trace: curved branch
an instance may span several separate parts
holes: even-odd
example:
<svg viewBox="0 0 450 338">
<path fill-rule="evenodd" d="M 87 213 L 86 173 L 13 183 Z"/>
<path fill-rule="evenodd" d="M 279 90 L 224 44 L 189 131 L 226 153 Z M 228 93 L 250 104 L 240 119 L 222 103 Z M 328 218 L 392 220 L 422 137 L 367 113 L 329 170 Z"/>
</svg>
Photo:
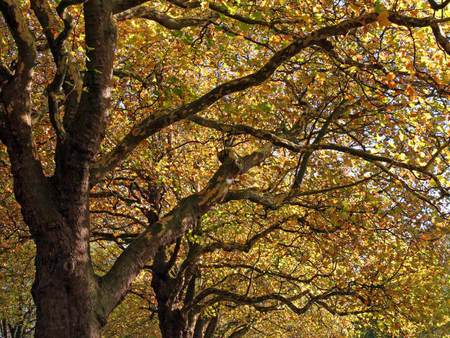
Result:
<svg viewBox="0 0 450 338">
<path fill-rule="evenodd" d="M 340 289 L 334 288 L 328 291 L 318 295 L 313 295 L 308 291 L 301 292 L 297 295 L 289 297 L 286 297 L 278 293 L 274 293 L 258 296 L 249 296 L 237 294 L 229 291 L 215 288 L 208 288 L 199 293 L 194 301 L 194 304 L 198 304 L 203 300 L 209 296 L 215 296 L 204 302 L 206 305 L 210 305 L 220 302 L 227 301 L 239 304 L 251 305 L 263 311 L 266 310 L 276 309 L 278 307 L 273 305 L 265 306 L 264 303 L 272 301 L 286 306 L 293 312 L 298 315 L 306 313 L 314 304 L 322 306 L 324 300 L 340 296 L 353 296 L 359 299 L 359 297 L 355 291 L 350 289 Z M 294 302 L 306 296 L 309 300 L 301 307 L 297 306 Z"/>
<path fill-rule="evenodd" d="M 160 111 L 144 119 L 132 128 L 130 132 L 122 139 L 117 146 L 98 161 L 91 172 L 91 180 L 90 185 L 93 186 L 111 170 L 121 163 L 137 146 L 140 142 L 164 128 L 176 122 L 187 118 L 207 108 L 225 96 L 259 85 L 268 79 L 276 70 L 281 65 L 304 49 L 318 43 L 329 37 L 343 35 L 354 29 L 367 25 L 376 21 L 379 15 L 375 13 L 369 13 L 361 16 L 357 18 L 346 20 L 338 24 L 325 27 L 317 30 L 301 38 L 294 40 L 291 44 L 275 53 L 264 66 L 257 71 L 246 76 L 221 84 L 199 98 L 187 104 L 171 110 L 166 110 Z"/>
<path fill-rule="evenodd" d="M 165 27 L 169 29 L 176 30 L 181 30 L 182 28 L 194 26 L 200 26 L 208 22 L 211 18 L 200 18 L 188 17 L 176 18 L 164 13 L 143 5 L 144 6 L 135 7 L 128 10 L 120 13 L 115 16 L 118 21 L 122 21 L 130 19 L 139 18 L 148 19 L 156 22 Z"/>
</svg>

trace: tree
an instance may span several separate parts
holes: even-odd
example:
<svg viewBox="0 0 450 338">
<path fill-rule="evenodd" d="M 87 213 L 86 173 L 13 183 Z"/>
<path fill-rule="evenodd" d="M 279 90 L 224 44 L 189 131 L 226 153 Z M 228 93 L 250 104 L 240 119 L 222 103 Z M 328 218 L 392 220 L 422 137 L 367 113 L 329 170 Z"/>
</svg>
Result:
<svg viewBox="0 0 450 338">
<path fill-rule="evenodd" d="M 440 277 L 445 256 L 439 256 L 439 244 L 447 223 L 449 187 L 449 75 L 445 57 L 450 51 L 443 27 L 449 20 L 447 2 L 323 2 L 316 5 L 279 0 L 244 4 L 240 2 L 104 0 L 49 2 L 45 0 L 30 0 L 30 4 L 11 0 L 0 0 L 0 7 L 9 35 L 2 34 L 0 80 L 0 138 L 8 154 L 16 199 L 36 247 L 33 293 L 37 316 L 36 337 L 98 337 L 109 316 L 128 293 L 134 280 L 146 268 L 150 268 L 162 335 L 168 337 L 208 336 L 220 324 L 217 315 L 204 316 L 205 310 L 218 304 L 248 305 L 262 312 L 286 309 L 299 316 L 312 308 L 321 308 L 335 315 L 388 311 L 400 300 L 408 303 L 404 293 L 419 275 Z M 90 243 L 98 235 L 114 240 L 127 237 L 119 255 L 97 268 L 90 253 L 100 249 Z M 195 286 L 201 276 L 210 271 L 243 269 L 227 284 Z M 264 237 L 264 266 L 246 265 L 241 252 L 250 250 Z M 229 265 L 214 261 L 215 250 L 239 253 Z M 271 276 L 275 284 L 258 277 L 255 290 L 236 276 Z M 114 230 L 119 219 L 138 220 L 122 232 Z M 239 322 L 232 336 L 243 335 L 252 326 Z M 285 285 L 294 274 L 294 288 Z M 185 268 L 174 274 L 172 267 Z M 227 240 L 232 232 L 236 240 Z"/>
</svg>

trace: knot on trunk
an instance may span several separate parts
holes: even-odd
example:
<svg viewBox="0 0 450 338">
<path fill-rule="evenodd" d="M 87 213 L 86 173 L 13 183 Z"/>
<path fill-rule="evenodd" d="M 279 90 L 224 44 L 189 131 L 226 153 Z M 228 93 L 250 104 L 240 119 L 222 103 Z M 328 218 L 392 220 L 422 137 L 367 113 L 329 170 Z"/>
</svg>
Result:
<svg viewBox="0 0 450 338">
<path fill-rule="evenodd" d="M 70 274 L 74 272 L 75 268 L 75 263 L 73 258 L 71 257 L 69 257 L 63 264 L 63 269 L 66 273 Z"/>
</svg>

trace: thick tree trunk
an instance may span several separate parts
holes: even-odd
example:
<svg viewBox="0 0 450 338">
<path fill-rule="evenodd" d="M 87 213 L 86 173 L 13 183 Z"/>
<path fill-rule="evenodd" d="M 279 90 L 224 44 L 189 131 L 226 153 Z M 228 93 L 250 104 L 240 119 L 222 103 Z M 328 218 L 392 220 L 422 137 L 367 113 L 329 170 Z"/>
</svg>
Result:
<svg viewBox="0 0 450 338">
<path fill-rule="evenodd" d="M 181 278 L 173 278 L 169 275 L 167 265 L 164 249 L 160 249 L 154 259 L 153 266 L 152 287 L 155 293 L 158 306 L 158 314 L 160 331 L 163 338 L 192 338 L 194 333 L 196 315 L 195 317 L 186 312 L 182 311 L 183 303 L 183 283 Z"/>
<path fill-rule="evenodd" d="M 89 252 L 89 222 L 86 197 L 79 204 L 72 200 L 69 204 L 66 199 L 66 195 L 74 189 L 68 182 L 64 190 L 56 188 L 52 180 L 44 177 L 37 161 L 23 156 L 19 157 L 16 151 L 15 157 L 11 156 L 14 181 L 15 194 L 21 206 L 23 217 L 29 228 L 36 245 L 36 254 L 35 263 L 36 269 L 35 280 L 32 290 L 33 297 L 35 302 L 37 319 L 35 331 L 35 336 L 48 338 L 59 337 L 100 337 L 100 329 L 106 317 L 101 310 L 99 299 L 98 282 L 92 268 Z"/>
<path fill-rule="evenodd" d="M 95 277 L 88 264 L 74 255 L 60 254 L 68 251 L 51 244 L 37 241 L 36 270 L 36 276 L 32 291 L 37 310 L 37 321 L 35 331 L 35 336 L 48 338 L 59 337 L 100 337 L 100 330 L 104 323 L 97 311 L 97 283 Z"/>
<path fill-rule="evenodd" d="M 74 106 L 69 107 L 64 118 L 64 134 L 55 126 L 55 132 L 59 132 L 55 154 L 55 172 L 53 178 L 46 177 L 33 145 L 31 110 L 31 86 L 37 55 L 34 37 L 17 1 L 11 0 L 0 0 L 0 12 L 5 19 L 18 48 L 18 58 L 15 73 L 0 77 L 0 141 L 6 145 L 11 163 L 15 196 L 21 207 L 24 219 L 36 244 L 36 274 L 32 292 L 37 310 L 36 337 L 59 338 L 100 337 L 100 330 L 107 316 L 99 290 L 99 284 L 93 270 L 89 253 L 89 166 L 97 152 L 105 131 L 110 95 L 110 89 L 115 41 L 115 26 L 112 14 L 112 0 L 94 0 L 86 2 L 83 7 L 84 11 L 87 59 L 83 83 L 86 90 L 81 94 L 80 102 L 71 100 Z M 64 52 L 64 46 L 56 42 L 63 34 L 53 37 L 56 28 L 48 25 L 53 14 L 44 2 L 35 0 L 32 4 L 44 29 L 50 29 L 52 33 L 47 37 L 58 70 Z"/>
</svg>

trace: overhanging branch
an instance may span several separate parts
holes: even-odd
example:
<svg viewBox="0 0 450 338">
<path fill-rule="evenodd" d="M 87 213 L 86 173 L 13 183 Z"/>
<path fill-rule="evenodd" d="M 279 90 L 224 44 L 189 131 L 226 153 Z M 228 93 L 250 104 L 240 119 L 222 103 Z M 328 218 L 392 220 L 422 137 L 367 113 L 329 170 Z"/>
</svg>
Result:
<svg viewBox="0 0 450 338">
<path fill-rule="evenodd" d="M 348 33 L 350 30 L 367 25 L 376 21 L 379 15 L 375 13 L 369 13 L 361 16 L 357 18 L 346 20 L 338 24 L 325 27 L 317 30 L 301 38 L 297 39 L 287 46 L 274 54 L 265 65 L 255 72 L 246 76 L 221 84 L 199 98 L 187 104 L 174 109 L 159 111 L 144 119 L 133 127 L 129 133 L 123 138 L 115 148 L 101 158 L 95 165 L 91 173 L 91 178 L 90 185 L 93 186 L 107 174 L 111 170 L 119 164 L 134 150 L 141 141 L 154 134 L 164 128 L 176 122 L 187 118 L 207 108 L 222 98 L 233 93 L 245 90 L 258 85 L 267 80 L 276 70 L 281 65 L 304 49 L 317 43 L 329 37 L 342 35 Z"/>
<path fill-rule="evenodd" d="M 203 18 L 187 17 L 183 17 L 177 18 L 144 5 L 142 6 L 135 7 L 128 10 L 120 13 L 115 16 L 118 21 L 122 21 L 131 19 L 138 18 L 148 19 L 156 22 L 169 29 L 176 30 L 180 30 L 186 27 L 199 26 L 203 25 L 211 19 L 209 17 Z"/>
</svg>

